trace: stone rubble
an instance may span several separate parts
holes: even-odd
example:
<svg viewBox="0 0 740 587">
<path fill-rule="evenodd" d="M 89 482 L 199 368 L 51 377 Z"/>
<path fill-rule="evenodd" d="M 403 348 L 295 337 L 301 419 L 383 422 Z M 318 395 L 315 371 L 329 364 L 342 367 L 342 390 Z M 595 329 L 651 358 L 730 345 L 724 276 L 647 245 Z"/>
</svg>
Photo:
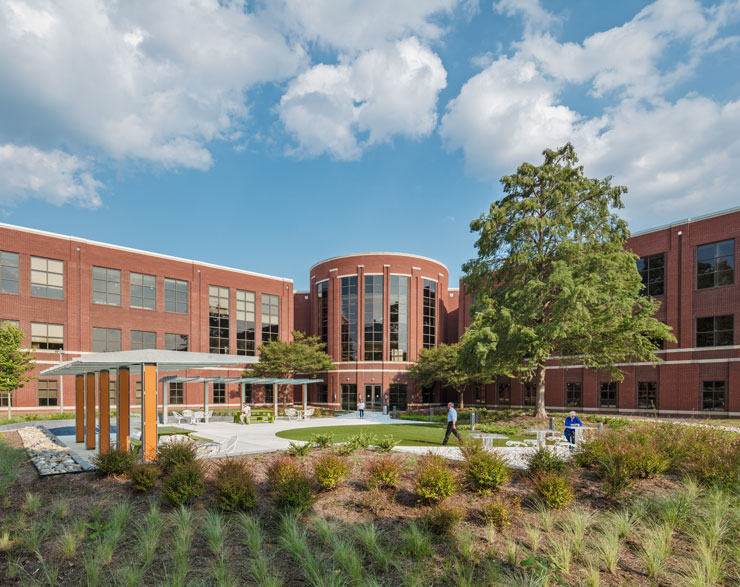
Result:
<svg viewBox="0 0 740 587">
<path fill-rule="evenodd" d="M 85 470 L 80 464 L 75 461 L 68 448 L 56 443 L 41 429 L 37 427 L 24 427 L 16 430 L 20 436 L 32 462 L 41 476 L 77 472 Z"/>
<path fill-rule="evenodd" d="M 528 457 L 537 450 L 533 447 L 494 447 L 491 451 L 497 453 L 503 457 L 508 463 L 511 468 L 522 470 L 528 469 Z M 461 452 L 459 448 L 455 446 L 434 447 L 424 446 L 397 446 L 392 449 L 397 452 L 420 454 L 425 454 L 429 453 L 436 454 L 451 460 L 463 460 Z M 567 447 L 553 446 L 548 446 L 548 449 L 566 460 L 571 458 L 572 454 Z"/>
</svg>

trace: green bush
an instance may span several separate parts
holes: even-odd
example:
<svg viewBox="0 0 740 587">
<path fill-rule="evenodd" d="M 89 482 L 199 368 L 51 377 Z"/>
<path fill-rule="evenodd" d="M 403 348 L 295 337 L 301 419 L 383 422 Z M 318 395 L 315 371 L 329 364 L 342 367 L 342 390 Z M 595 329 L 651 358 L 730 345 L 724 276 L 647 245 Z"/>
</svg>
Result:
<svg viewBox="0 0 740 587">
<path fill-rule="evenodd" d="M 510 470 L 506 461 L 501 455 L 484 449 L 477 444 L 470 443 L 461 449 L 465 462 L 465 475 L 473 489 L 482 494 L 489 494 L 507 482 L 510 477 Z"/>
<path fill-rule="evenodd" d="M 401 475 L 401 467 L 399 461 L 395 458 L 389 455 L 384 455 L 370 461 L 366 468 L 368 478 L 367 485 L 368 489 L 379 488 L 384 488 L 395 489 L 398 485 Z"/>
<path fill-rule="evenodd" d="M 97 467 L 97 474 L 101 476 L 121 475 L 125 473 L 134 465 L 135 457 L 131 452 L 116 448 L 111 448 L 110 452 L 106 454 L 99 453 L 93 456 L 91 463 Z"/>
<path fill-rule="evenodd" d="M 178 467 L 182 465 L 195 462 L 197 457 L 197 446 L 193 441 L 189 440 L 178 440 L 170 442 L 158 447 L 157 462 L 165 474 L 170 473 Z"/>
<path fill-rule="evenodd" d="M 319 458 L 314 465 L 314 474 L 319 485 L 325 490 L 331 490 L 341 484 L 345 477 L 349 474 L 350 468 L 348 462 L 344 459 L 331 454 L 327 454 Z"/>
<path fill-rule="evenodd" d="M 201 464 L 195 460 L 190 462 L 184 462 L 175 467 L 166 478 L 163 485 L 162 495 L 163 499 L 173 505 L 183 505 L 199 497 L 203 494 L 205 484 Z"/>
<path fill-rule="evenodd" d="M 388 434 L 377 440 L 376 445 L 378 449 L 382 452 L 390 452 L 393 448 L 399 444 L 399 440 L 395 439 L 394 435 Z"/>
<path fill-rule="evenodd" d="M 243 458 L 229 458 L 219 462 L 214 471 L 216 496 L 220 508 L 225 511 L 249 510 L 257 504 L 257 496 L 254 478 L 248 462 Z"/>
<path fill-rule="evenodd" d="M 318 433 L 313 435 L 311 439 L 311 443 L 317 448 L 322 449 L 326 448 L 330 446 L 334 443 L 334 433 Z"/>
<path fill-rule="evenodd" d="M 635 474 L 635 466 L 633 461 L 630 456 L 623 453 L 607 454 L 598 464 L 596 470 L 597 474 L 604 482 L 604 490 L 606 494 L 613 497 L 622 493 L 632 485 Z"/>
<path fill-rule="evenodd" d="M 334 445 L 333 449 L 336 454 L 342 456 L 349 456 L 353 454 L 357 450 L 357 446 L 349 442 L 345 442 L 347 443 L 342 443 Z"/>
<path fill-rule="evenodd" d="M 292 442 L 290 441 L 288 451 L 291 456 L 300 457 L 307 456 L 310 452 L 312 450 L 313 446 L 311 442 L 301 444 Z"/>
<path fill-rule="evenodd" d="M 534 475 L 545 472 L 565 473 L 567 469 L 567 463 L 560 456 L 544 447 L 543 446 L 527 457 L 528 469 L 530 474 Z"/>
<path fill-rule="evenodd" d="M 517 495 L 509 499 L 498 496 L 485 503 L 482 507 L 481 513 L 486 524 L 491 524 L 500 530 L 511 524 L 512 518 L 520 514 L 520 499 Z"/>
<path fill-rule="evenodd" d="M 568 506 L 574 499 L 575 495 L 570 478 L 566 475 L 560 473 L 546 472 L 538 475 L 532 478 L 532 484 L 536 493 L 547 507 L 560 509 Z"/>
<path fill-rule="evenodd" d="M 431 531 L 438 535 L 451 535 L 456 527 L 463 519 L 465 515 L 464 511 L 460 508 L 447 504 L 439 504 L 430 511 L 425 518 L 426 524 Z"/>
<path fill-rule="evenodd" d="M 458 490 L 458 482 L 453 472 L 448 465 L 442 456 L 430 454 L 422 458 L 419 462 L 417 470 L 416 489 L 417 494 L 423 501 L 439 501 L 452 495 Z"/>
<path fill-rule="evenodd" d="M 273 499 L 276 506 L 283 509 L 292 510 L 298 513 L 305 511 L 313 504 L 314 498 L 313 484 L 311 479 L 305 474 L 296 460 L 286 456 L 281 456 L 274 460 L 268 469 L 267 475 L 273 490 Z"/>
<path fill-rule="evenodd" d="M 367 449 L 371 445 L 377 442 L 377 436 L 363 432 L 351 436 L 348 440 L 348 444 L 352 445 L 356 449 Z"/>
<path fill-rule="evenodd" d="M 161 470 L 156 465 L 136 464 L 130 468 L 128 473 L 129 477 L 132 482 L 132 486 L 135 491 L 145 492 L 149 490 L 154 484 L 161 474 Z"/>
</svg>

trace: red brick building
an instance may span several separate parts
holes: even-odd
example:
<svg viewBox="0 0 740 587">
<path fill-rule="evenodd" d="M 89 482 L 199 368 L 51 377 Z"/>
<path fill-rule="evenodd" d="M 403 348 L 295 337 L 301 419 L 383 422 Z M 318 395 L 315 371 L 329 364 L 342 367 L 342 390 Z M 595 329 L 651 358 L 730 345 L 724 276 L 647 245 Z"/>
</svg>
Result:
<svg viewBox="0 0 740 587">
<path fill-rule="evenodd" d="M 287 341 L 293 328 L 321 337 L 338 369 L 324 374 L 325 384 L 311 385 L 310 400 L 315 405 L 353 409 L 361 397 L 369 410 L 385 404 L 401 408 L 442 403 L 454 397 L 445 390 L 416 388 L 407 371 L 421 348 L 457 341 L 469 322 L 470 297 L 451 287 L 447 267 L 434 260 L 412 254 L 376 253 L 345 255 L 321 261 L 309 269 L 310 291 L 294 293 L 290 280 L 6 225 L 0 225 L 0 320 L 14 320 L 26 334 L 25 345 L 37 349 L 38 370 L 86 352 L 154 347 L 248 355 L 259 354 L 258 345 L 278 337 Z M 740 235 L 740 208 L 637 233 L 627 244 L 640 258 L 639 267 L 649 293 L 662 302 L 658 317 L 672 327 L 678 341 L 659 351 L 662 364 L 624 364 L 625 380 L 611 383 L 606 375 L 574 366 L 563 368 L 554 362 L 547 367 L 547 405 L 551 408 L 573 407 L 585 411 L 659 413 L 663 415 L 740 415 L 740 347 L 734 334 L 740 324 L 740 292 L 734 269 Z M 40 378 L 17 392 L 14 401 L 20 410 L 72 406 L 72 381 Z M 494 383 L 467 391 L 467 403 L 514 408 L 535 402 L 531 386 L 501 377 Z M 174 406 L 202 404 L 203 385 L 178 384 L 169 401 Z M 236 407 L 240 399 L 237 384 L 221 383 L 213 386 L 211 404 Z M 272 400 L 257 387 L 247 392 L 253 404 Z M 238 371 L 222 370 L 211 375 L 238 376 Z"/>
</svg>

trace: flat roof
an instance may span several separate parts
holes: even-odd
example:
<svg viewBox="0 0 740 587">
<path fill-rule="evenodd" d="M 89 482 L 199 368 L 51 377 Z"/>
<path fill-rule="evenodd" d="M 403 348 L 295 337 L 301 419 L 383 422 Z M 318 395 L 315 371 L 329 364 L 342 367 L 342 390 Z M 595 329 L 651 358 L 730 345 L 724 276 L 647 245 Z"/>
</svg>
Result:
<svg viewBox="0 0 740 587">
<path fill-rule="evenodd" d="M 643 235 L 673 227 L 682 225 L 694 222 L 701 221 L 724 215 L 740 212 L 740 206 L 706 214 L 691 218 L 692 217 L 686 218 L 666 224 L 631 233 L 631 237 Z"/>
</svg>

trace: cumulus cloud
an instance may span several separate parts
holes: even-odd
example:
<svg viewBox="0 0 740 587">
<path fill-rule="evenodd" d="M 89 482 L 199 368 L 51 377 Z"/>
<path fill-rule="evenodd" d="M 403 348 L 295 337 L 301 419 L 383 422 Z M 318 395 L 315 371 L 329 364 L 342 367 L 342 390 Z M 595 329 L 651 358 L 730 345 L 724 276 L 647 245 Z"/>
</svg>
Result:
<svg viewBox="0 0 740 587">
<path fill-rule="evenodd" d="M 278 107 L 278 113 L 285 127 L 298 141 L 297 153 L 314 157 L 326 152 L 336 159 L 350 160 L 359 158 L 367 146 L 389 141 L 395 135 L 417 138 L 429 135 L 435 128 L 437 119 L 436 106 L 438 93 L 446 84 L 446 72 L 439 57 L 414 37 L 381 47 L 366 51 L 354 58 L 343 58 L 338 65 L 318 64 L 291 81 Z"/>
</svg>

